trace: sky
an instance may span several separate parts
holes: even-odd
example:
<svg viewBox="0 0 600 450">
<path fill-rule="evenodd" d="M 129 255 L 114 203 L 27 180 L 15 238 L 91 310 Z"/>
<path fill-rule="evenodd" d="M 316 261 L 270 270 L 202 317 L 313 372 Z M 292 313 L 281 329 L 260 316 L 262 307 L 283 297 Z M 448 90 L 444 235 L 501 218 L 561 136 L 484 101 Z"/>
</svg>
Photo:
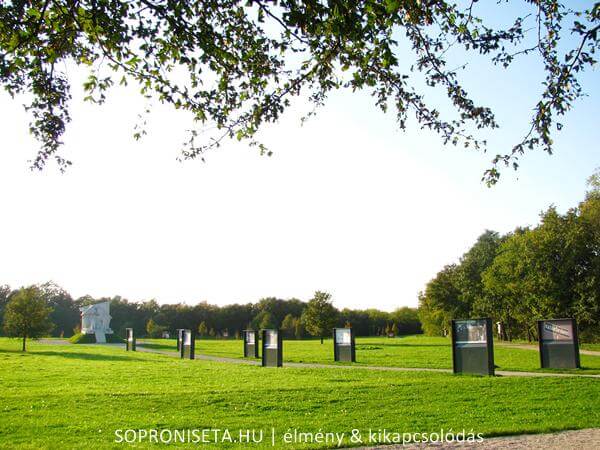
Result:
<svg viewBox="0 0 600 450">
<path fill-rule="evenodd" d="M 293 108 L 277 125 L 265 127 L 259 135 L 275 155 L 263 157 L 245 143 L 230 142 L 207 154 L 206 162 L 176 160 L 187 124 L 185 115 L 154 104 L 146 137 L 137 143 L 132 136 L 136 118 L 145 105 L 130 88 L 116 88 L 103 107 L 83 103 L 80 89 L 75 92 L 63 154 L 74 162 L 64 175 L 51 164 L 42 173 L 28 170 L 39 144 L 28 134 L 28 118 L 19 101 L 0 93 L 0 127 L 2 135 L 0 158 L 0 282 L 16 287 L 53 280 L 76 297 L 120 295 L 133 301 L 155 298 L 161 303 L 208 301 L 219 305 L 254 301 L 267 296 L 308 300 L 317 289 L 331 293 L 336 307 L 393 309 L 403 306 L 417 306 L 417 294 L 444 265 L 455 262 L 487 228 L 506 234 L 517 226 L 536 225 L 540 212 L 553 204 L 562 212 L 584 199 L 586 179 L 600 163 L 598 115 L 600 108 L 598 70 L 589 72 L 583 79 L 588 97 L 580 99 L 564 119 L 565 128 L 557 135 L 554 156 L 537 151 L 526 154 L 517 173 L 505 168 L 499 184 L 489 189 L 480 180 L 494 153 L 507 151 L 526 131 L 531 110 L 540 91 L 541 70 L 532 60 L 509 70 L 490 70 L 489 64 L 472 59 L 463 78 L 475 98 L 493 107 L 502 128 L 486 135 L 491 143 L 490 154 L 444 146 L 436 135 L 413 125 L 405 132 L 399 130 L 392 114 L 381 113 L 366 93 L 335 92 L 316 117 L 300 127 L 301 107 Z M 68 67 L 75 85 L 83 73 Z"/>
</svg>

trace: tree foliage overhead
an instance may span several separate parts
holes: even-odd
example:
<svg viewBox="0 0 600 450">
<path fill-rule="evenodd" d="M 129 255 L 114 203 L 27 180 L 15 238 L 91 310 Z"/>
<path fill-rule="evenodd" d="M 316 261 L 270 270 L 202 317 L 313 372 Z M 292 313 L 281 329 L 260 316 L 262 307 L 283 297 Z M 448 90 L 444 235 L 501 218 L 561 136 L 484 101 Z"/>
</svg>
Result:
<svg viewBox="0 0 600 450">
<path fill-rule="evenodd" d="M 0 2 L 0 82 L 11 95 L 26 94 L 32 120 L 29 128 L 42 145 L 32 165 L 41 169 L 51 157 L 63 168 L 70 163 L 60 155 L 61 138 L 70 119 L 71 86 L 65 63 L 88 67 L 89 75 L 84 84 L 88 101 L 102 103 L 113 84 L 136 82 L 142 94 L 189 112 L 195 122 L 182 153 L 183 158 L 196 158 L 226 138 L 247 139 L 264 153 L 269 151 L 254 138 L 263 123 L 276 122 L 294 97 L 301 96 L 318 108 L 332 90 L 343 88 L 370 91 L 378 108 L 395 110 L 400 128 L 405 128 L 411 114 L 422 127 L 438 132 L 445 143 L 485 149 L 480 129 L 498 127 L 491 109 L 472 100 L 459 78 L 458 70 L 447 65 L 449 47 L 487 56 L 497 65 L 507 67 L 524 55 L 537 53 L 545 68 L 544 88 L 524 138 L 495 157 L 484 178 L 491 184 L 499 178 L 498 163 L 512 164 L 516 168 L 519 155 L 536 146 L 552 152 L 551 132 L 557 120 L 583 92 L 577 74 L 595 63 L 594 54 L 599 45 L 600 2 L 575 11 L 555 0 L 515 2 L 530 8 L 532 14 L 515 18 L 512 24 L 500 30 L 488 25 L 476 0 L 456 4 L 441 0 L 304 0 L 193 1 L 155 0 L 13 0 Z M 454 113 L 442 114 L 439 106 L 428 102 L 421 85 L 441 88 L 454 107 Z M 217 133 L 199 136 L 199 132 L 210 125 Z M 563 47 L 566 35 L 571 46 Z M 496 8 L 508 7 L 502 2 Z"/>
</svg>

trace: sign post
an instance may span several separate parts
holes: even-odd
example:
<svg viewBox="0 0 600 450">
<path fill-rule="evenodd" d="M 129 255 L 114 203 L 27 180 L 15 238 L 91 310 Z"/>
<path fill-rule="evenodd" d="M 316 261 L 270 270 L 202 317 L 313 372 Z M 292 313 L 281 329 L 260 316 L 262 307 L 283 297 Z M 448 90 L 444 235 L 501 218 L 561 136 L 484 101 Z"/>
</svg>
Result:
<svg viewBox="0 0 600 450">
<path fill-rule="evenodd" d="M 181 345 L 183 338 L 183 332 L 186 330 L 184 329 L 178 329 L 176 330 L 177 334 L 177 351 L 180 352 L 181 352 Z"/>
<path fill-rule="evenodd" d="M 264 329 L 262 332 L 262 367 L 282 367 L 282 336 L 278 329 Z"/>
<path fill-rule="evenodd" d="M 126 328 L 126 351 L 136 351 L 136 340 L 135 340 L 133 328 Z"/>
<path fill-rule="evenodd" d="M 254 330 L 243 330 L 244 344 L 244 358 L 259 358 L 258 331 Z"/>
<path fill-rule="evenodd" d="M 355 341 L 352 328 L 333 328 L 334 354 L 334 361 L 351 362 L 356 362 L 355 351 Z"/>
<path fill-rule="evenodd" d="M 182 341 L 180 353 L 182 359 L 195 359 L 195 337 L 193 334 L 192 330 L 186 329 L 182 331 L 183 333 Z"/>
<path fill-rule="evenodd" d="M 542 368 L 580 368 L 580 361 L 577 328 L 575 319 L 555 319 L 551 320 L 541 320 L 537 322 L 540 358 L 540 363 Z"/>
<path fill-rule="evenodd" d="M 452 320 L 452 339 L 453 373 L 469 373 L 487 375 L 494 375 L 495 371 L 493 349 L 493 342 L 492 323 L 490 318 L 480 318 L 482 319 Z"/>
</svg>

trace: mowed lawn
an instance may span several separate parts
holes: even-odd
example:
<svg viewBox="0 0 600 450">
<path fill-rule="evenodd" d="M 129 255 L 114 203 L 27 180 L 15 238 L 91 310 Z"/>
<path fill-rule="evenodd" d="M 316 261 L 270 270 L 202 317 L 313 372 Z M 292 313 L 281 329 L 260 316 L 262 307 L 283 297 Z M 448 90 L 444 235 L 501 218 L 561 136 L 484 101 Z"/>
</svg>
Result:
<svg viewBox="0 0 600 450">
<path fill-rule="evenodd" d="M 599 351 L 600 353 L 600 343 L 585 343 L 580 345 L 581 349 L 595 351 Z"/>
<path fill-rule="evenodd" d="M 393 338 L 356 338 L 356 357 L 358 365 L 365 365 L 414 368 L 452 368 L 451 338 L 433 337 L 417 335 Z M 600 374 L 600 356 L 581 355 L 581 369 L 573 370 L 556 370 L 540 369 L 540 360 L 538 351 L 510 347 L 496 344 L 494 349 L 495 363 L 499 370 L 572 373 L 577 374 Z M 283 346 L 283 360 L 288 362 L 333 363 L 333 346 L 332 339 L 326 339 L 322 345 L 319 340 L 285 340 Z M 237 358 L 243 357 L 243 344 L 241 340 L 196 339 L 196 354 Z M 145 343 L 148 348 L 176 351 L 176 339 L 141 339 L 140 343 Z"/>
<path fill-rule="evenodd" d="M 30 344 L 30 351 L 21 354 L 18 341 L 0 338 L 0 448 L 122 448 L 129 445 L 115 443 L 115 430 L 136 429 L 228 429 L 235 435 L 241 429 L 265 430 L 265 440 L 259 444 L 245 445 L 244 448 L 271 448 L 270 431 L 275 430 L 276 448 L 330 448 L 334 445 L 296 443 L 286 446 L 280 438 L 289 428 L 305 432 L 346 432 L 345 445 L 358 445 L 347 440 L 351 430 L 387 429 L 396 432 L 437 432 L 441 429 L 482 433 L 486 436 L 544 432 L 600 426 L 600 380 L 581 377 L 558 378 L 457 376 L 442 373 L 293 368 L 271 368 L 196 360 L 182 360 L 164 355 L 126 351 L 116 346 Z M 236 447 L 240 444 L 219 443 L 209 448 Z M 151 445 L 145 441 L 136 445 L 142 449 Z"/>
</svg>

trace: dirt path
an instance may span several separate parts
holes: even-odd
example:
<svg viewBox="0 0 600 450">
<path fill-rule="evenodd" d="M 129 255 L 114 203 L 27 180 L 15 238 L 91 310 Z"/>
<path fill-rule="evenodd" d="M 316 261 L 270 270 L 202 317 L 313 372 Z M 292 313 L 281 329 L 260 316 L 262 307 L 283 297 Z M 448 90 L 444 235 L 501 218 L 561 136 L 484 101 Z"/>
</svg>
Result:
<svg viewBox="0 0 600 450">
<path fill-rule="evenodd" d="M 496 342 L 495 345 L 506 347 L 523 349 L 528 350 L 532 350 L 539 351 L 539 347 L 537 345 L 525 344 L 517 344 L 505 342 Z M 579 349 L 580 354 L 594 356 L 600 356 L 600 351 L 585 350 Z"/>
<path fill-rule="evenodd" d="M 409 445 L 405 446 L 397 445 L 391 445 L 375 447 L 362 447 L 357 450 L 367 450 L 380 449 L 384 450 L 447 449 L 477 449 L 492 450 L 515 449 L 538 450 L 562 450 L 567 449 L 590 450 L 597 450 L 600 445 L 600 429 L 596 428 L 592 429 L 588 429 L 545 434 L 522 435 L 493 438 L 486 439 L 481 443 L 468 444 L 464 443 L 451 443 L 420 445 Z"/>
<path fill-rule="evenodd" d="M 408 368 L 394 367 L 372 366 L 321 364 L 323 363 L 300 363 L 284 362 L 283 367 L 308 368 L 343 369 L 358 370 L 395 371 L 427 372 L 452 373 L 452 369 L 420 368 Z M 496 375 L 501 376 L 526 377 L 581 377 L 600 378 L 600 374 L 596 375 L 587 375 L 556 373 L 532 372 L 496 371 Z M 252 365 L 260 365 L 260 361 L 203 355 L 196 355 L 196 359 L 201 360 L 230 363 Z M 142 343 L 137 343 L 137 351 L 162 354 L 174 357 L 178 356 L 177 352 L 144 348 Z"/>
</svg>

